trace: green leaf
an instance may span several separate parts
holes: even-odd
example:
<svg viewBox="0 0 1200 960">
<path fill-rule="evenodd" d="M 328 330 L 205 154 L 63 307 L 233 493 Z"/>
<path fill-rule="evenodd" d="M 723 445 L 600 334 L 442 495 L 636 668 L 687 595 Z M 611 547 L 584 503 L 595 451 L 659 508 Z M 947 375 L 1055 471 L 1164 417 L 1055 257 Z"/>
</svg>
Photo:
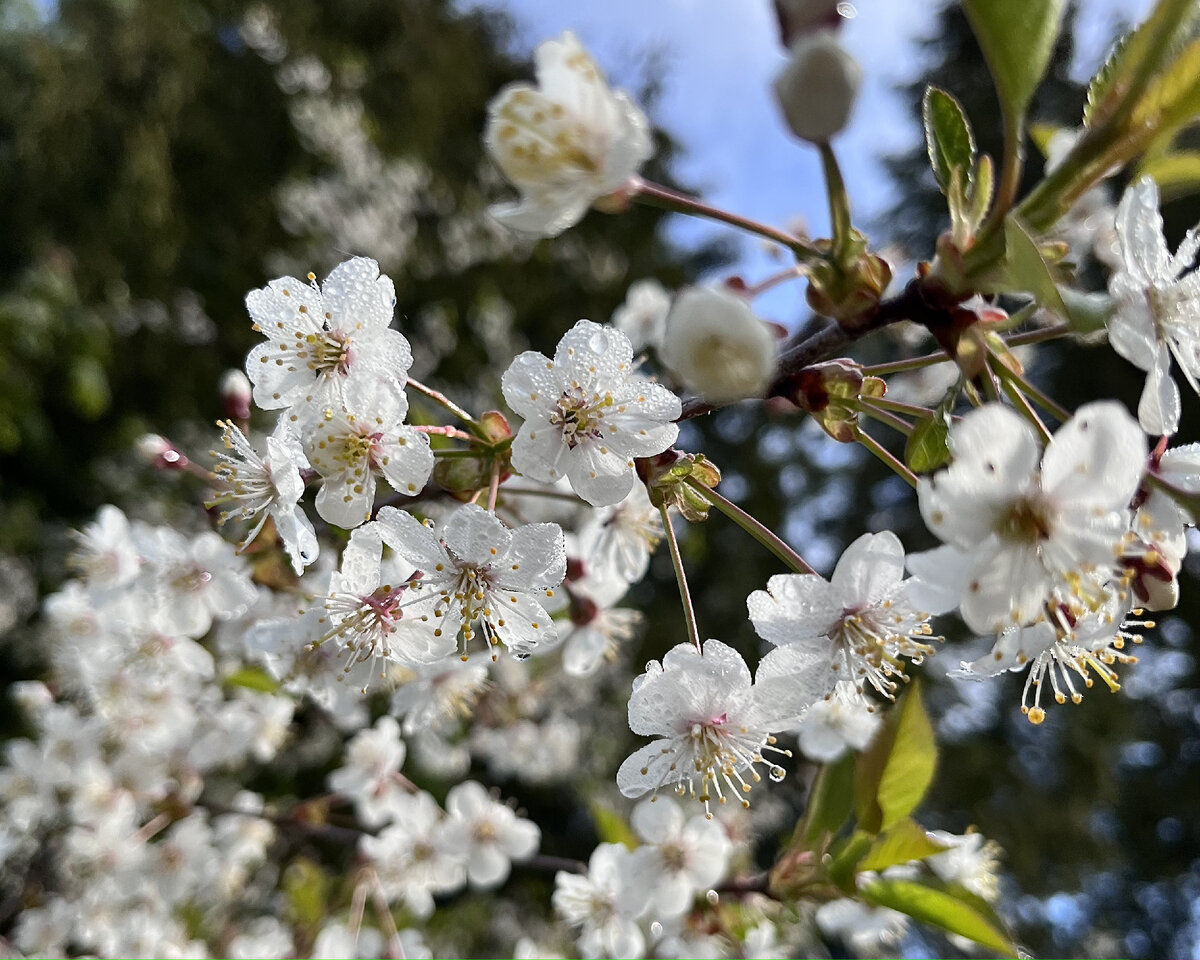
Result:
<svg viewBox="0 0 1200 960">
<path fill-rule="evenodd" d="M 898 707 L 893 746 L 879 783 L 877 801 L 882 813 L 882 829 L 886 830 L 907 816 L 920 803 L 933 779 L 937 761 L 937 750 L 934 732 L 923 706 L 919 685 L 914 683 Z"/>
<path fill-rule="evenodd" d="M 632 850 L 641 844 L 638 838 L 624 818 L 607 806 L 599 802 L 591 803 L 591 814 L 597 835 L 602 842 L 613 843 L 620 843 Z"/>
<path fill-rule="evenodd" d="M 933 731 L 923 707 L 918 684 L 914 683 L 889 715 L 885 726 L 857 760 L 855 770 L 855 810 L 859 827 L 871 833 L 884 831 L 907 816 L 919 804 L 932 780 L 937 760 L 937 750 Z"/>
<path fill-rule="evenodd" d="M 933 172 L 939 186 L 945 195 L 950 189 L 954 170 L 959 168 L 962 186 L 968 186 L 976 151 L 976 147 L 970 126 L 960 104 L 950 93 L 935 86 L 928 86 L 923 99 L 922 114 L 927 146 Z"/>
<path fill-rule="evenodd" d="M 68 369 L 67 391 L 74 409 L 84 420 L 95 420 L 106 412 L 111 402 L 111 394 L 108 378 L 102 365 L 95 357 L 85 356 L 76 359 Z"/>
<path fill-rule="evenodd" d="M 1054 311 L 1064 318 L 1069 314 L 1056 285 L 1054 277 L 1035 241 L 1017 217 L 1010 215 L 1005 221 L 1007 289 L 1012 292 L 1026 292 L 1033 295 L 1042 306 Z"/>
<path fill-rule="evenodd" d="M 1043 157 L 1048 159 L 1050 145 L 1053 139 L 1063 128 L 1051 123 L 1032 123 L 1028 129 L 1028 135 Z"/>
<path fill-rule="evenodd" d="M 994 173 L 992 158 L 986 154 L 982 154 L 977 160 L 974 171 L 971 177 L 971 187 L 969 197 L 970 208 L 968 212 L 969 220 L 973 229 L 977 228 L 986 215 L 992 201 Z"/>
<path fill-rule="evenodd" d="M 853 804 L 854 754 L 848 753 L 839 760 L 822 767 L 815 781 L 809 798 L 803 825 L 803 839 L 807 849 L 813 849 L 825 834 L 836 834 L 849 817 Z"/>
<path fill-rule="evenodd" d="M 1147 160 L 1141 165 L 1134 179 L 1138 179 L 1143 176 L 1149 176 L 1155 180 L 1159 188 L 1160 198 L 1164 201 L 1200 192 L 1200 150 L 1180 150 L 1163 154 Z"/>
<path fill-rule="evenodd" d="M 829 853 L 830 859 L 828 870 L 829 878 L 844 891 L 851 893 L 856 889 L 855 875 L 859 864 L 874 844 L 872 834 L 860 829 L 832 848 Z"/>
<path fill-rule="evenodd" d="M 1163 136 L 1192 121 L 1200 112 L 1200 39 L 1189 42 L 1166 69 L 1156 74 L 1139 100 L 1133 114 L 1132 122 L 1134 126 L 1153 126 L 1157 136 Z"/>
<path fill-rule="evenodd" d="M 1017 950 L 1002 930 L 972 903 L 954 896 L 950 891 L 934 889 L 914 881 L 898 880 L 881 880 L 865 885 L 861 890 L 862 897 L 869 903 L 894 909 L 922 922 L 970 939 L 995 952 L 1007 956 L 1018 956 Z"/>
<path fill-rule="evenodd" d="M 1045 72 L 1055 45 L 1065 7 L 1065 0 L 964 0 L 963 7 L 992 73 L 1005 114 L 1016 117 L 1023 116 L 1034 92 Z"/>
<path fill-rule="evenodd" d="M 944 845 L 931 838 L 922 826 L 907 816 L 895 824 L 885 833 L 879 836 L 866 855 L 857 865 L 859 871 L 881 871 L 891 866 L 924 859 L 948 849 Z"/>
<path fill-rule="evenodd" d="M 1197 11 L 1195 5 L 1170 1 L 1159 2 L 1146 20 L 1134 30 L 1126 34 L 1116 42 L 1104 63 L 1089 84 L 1083 118 L 1084 126 L 1090 127 L 1109 115 L 1117 108 L 1145 60 L 1151 56 L 1160 56 L 1162 48 L 1173 48 L 1178 37 L 1185 32 Z"/>
<path fill-rule="evenodd" d="M 907 440 L 905 450 L 905 463 L 915 473 L 920 474 L 932 472 L 948 462 L 950 458 L 948 443 L 949 423 L 947 417 L 936 411 L 916 422 L 912 433 Z"/>
<path fill-rule="evenodd" d="M 296 926 L 319 927 L 324 917 L 330 879 L 318 863 L 299 855 L 284 870 L 281 885 L 286 897 L 289 917 Z"/>
<path fill-rule="evenodd" d="M 255 666 L 244 666 L 225 677 L 226 685 L 239 687 L 269 693 L 273 693 L 279 689 L 279 683 L 262 669 Z"/>
</svg>

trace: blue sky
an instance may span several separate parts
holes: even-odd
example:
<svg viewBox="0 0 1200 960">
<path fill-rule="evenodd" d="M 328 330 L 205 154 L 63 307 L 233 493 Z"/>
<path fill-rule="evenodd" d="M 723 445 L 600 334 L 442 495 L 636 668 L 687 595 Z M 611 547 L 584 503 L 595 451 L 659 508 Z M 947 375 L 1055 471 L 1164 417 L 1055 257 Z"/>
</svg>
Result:
<svg viewBox="0 0 1200 960">
<path fill-rule="evenodd" d="M 816 236 L 826 233 L 828 220 L 817 152 L 792 138 L 780 120 L 768 86 L 785 61 L 769 0 L 497 0 L 463 0 L 464 6 L 484 6 L 508 11 L 517 23 L 516 53 L 527 54 L 543 39 L 573 28 L 617 86 L 634 86 L 647 56 L 659 54 L 665 67 L 665 90 L 654 118 L 684 145 L 686 156 L 678 169 L 683 178 L 702 190 L 707 201 L 777 225 L 800 216 Z M 857 0 L 855 15 L 843 24 L 842 41 L 865 68 L 864 84 L 849 128 L 835 140 L 857 222 L 866 221 L 888 207 L 890 189 L 878 157 L 910 147 L 921 136 L 892 88 L 921 66 L 914 41 L 931 31 L 938 5 L 927 0 Z M 1100 62 L 1119 16 L 1136 19 L 1149 9 L 1152 0 L 1081 0 L 1076 73 L 1084 78 Z M 803 284 L 791 284 L 758 302 L 763 315 L 790 325 L 804 315 Z M 752 240 L 745 241 L 739 268 L 750 283 L 777 268 Z M 724 229 L 677 217 L 671 229 L 681 239 L 699 239 Z"/>
</svg>

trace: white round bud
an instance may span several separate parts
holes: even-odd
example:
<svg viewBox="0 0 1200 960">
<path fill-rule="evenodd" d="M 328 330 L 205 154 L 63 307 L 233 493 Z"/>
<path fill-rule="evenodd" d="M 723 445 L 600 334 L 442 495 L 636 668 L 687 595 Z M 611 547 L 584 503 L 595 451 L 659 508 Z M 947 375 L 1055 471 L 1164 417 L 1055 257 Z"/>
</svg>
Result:
<svg viewBox="0 0 1200 960">
<path fill-rule="evenodd" d="M 821 31 L 803 36 L 793 45 L 791 59 L 774 81 L 774 92 L 787 124 L 796 136 L 813 143 L 823 143 L 844 128 L 850 116 L 862 77 L 862 68 L 839 43 L 831 31 Z"/>
<path fill-rule="evenodd" d="M 687 288 L 677 296 L 668 318 L 660 356 L 666 366 L 683 385 L 711 402 L 722 403 L 763 395 L 775 375 L 777 355 L 774 339 L 766 324 L 754 314 L 745 298 L 731 291 L 717 288 Z"/>
<path fill-rule="evenodd" d="M 219 394 L 226 416 L 239 420 L 249 420 L 252 394 L 252 385 L 244 372 L 240 369 L 233 368 L 226 371 L 221 377 L 219 383 Z"/>
</svg>

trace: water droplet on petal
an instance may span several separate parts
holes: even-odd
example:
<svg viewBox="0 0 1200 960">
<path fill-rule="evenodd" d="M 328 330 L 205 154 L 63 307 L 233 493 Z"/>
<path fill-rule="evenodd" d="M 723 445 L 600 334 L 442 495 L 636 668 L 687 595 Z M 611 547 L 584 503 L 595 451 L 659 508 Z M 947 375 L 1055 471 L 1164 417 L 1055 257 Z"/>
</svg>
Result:
<svg viewBox="0 0 1200 960">
<path fill-rule="evenodd" d="M 711 889 L 706 892 L 705 896 L 708 903 L 714 906 L 718 904 L 719 900 L 719 895 L 716 890 Z"/>
<path fill-rule="evenodd" d="M 597 354 L 602 354 L 606 353 L 609 347 L 609 338 L 602 332 L 596 332 L 589 338 L 588 345 L 591 350 Z"/>
<path fill-rule="evenodd" d="M 769 779 L 773 782 L 779 783 L 785 778 L 786 774 L 785 769 L 779 766 L 775 766 L 770 769 L 769 774 Z"/>
<path fill-rule="evenodd" d="M 512 655 L 512 659 L 522 662 L 526 661 L 530 658 L 531 654 L 524 651 L 513 651 Z"/>
<path fill-rule="evenodd" d="M 663 934 L 663 925 L 657 921 L 651 923 L 649 928 L 652 938 L 657 939 Z"/>
</svg>

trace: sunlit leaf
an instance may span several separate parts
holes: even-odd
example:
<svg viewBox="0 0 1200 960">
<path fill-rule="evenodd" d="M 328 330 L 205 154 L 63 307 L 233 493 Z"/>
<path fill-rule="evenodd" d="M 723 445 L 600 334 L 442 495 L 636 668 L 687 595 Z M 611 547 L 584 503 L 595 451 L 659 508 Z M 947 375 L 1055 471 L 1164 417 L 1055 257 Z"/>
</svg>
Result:
<svg viewBox="0 0 1200 960">
<path fill-rule="evenodd" d="M 963 8 L 988 63 L 1005 111 L 1011 116 L 1023 116 L 1036 88 L 1045 73 L 1058 36 L 1066 0 L 964 0 Z"/>
<path fill-rule="evenodd" d="M 1162 154 L 1144 162 L 1139 169 L 1137 177 L 1149 176 L 1155 180 L 1159 188 L 1160 199 L 1164 201 L 1200 192 L 1200 150 L 1179 150 Z"/>
<path fill-rule="evenodd" d="M 225 677 L 225 683 L 230 686 L 234 686 L 269 693 L 273 693 L 279 689 L 279 683 L 267 673 L 259 667 L 247 665 L 242 667 Z"/>
<path fill-rule="evenodd" d="M 934 732 L 923 706 L 919 684 L 914 684 L 898 706 L 893 746 L 884 769 L 879 785 L 877 797 L 882 814 L 881 828 L 885 830 L 906 817 L 922 800 L 933 778 L 937 761 L 937 750 Z"/>
<path fill-rule="evenodd" d="M 1195 4 L 1188 6 L 1180 17 L 1180 3 L 1159 2 L 1144 22 L 1116 42 L 1104 63 L 1089 84 L 1083 118 L 1084 126 L 1092 126 L 1118 106 L 1145 59 L 1160 49 L 1173 47 L 1177 38 L 1184 33 L 1197 12 Z"/>
<path fill-rule="evenodd" d="M 853 799 L 854 755 L 849 753 L 838 761 L 825 765 L 817 777 L 810 795 L 804 822 L 804 840 L 810 849 L 823 835 L 836 833 L 846 821 L 852 811 Z"/>
<path fill-rule="evenodd" d="M 1014 292 L 1026 292 L 1034 296 L 1041 305 L 1065 318 L 1068 312 L 1056 285 L 1054 277 L 1035 241 L 1021 222 L 1014 216 L 1009 216 L 1005 223 L 1005 233 L 1007 253 L 1006 268 L 1008 285 L 1007 289 Z"/>
<path fill-rule="evenodd" d="M 948 444 L 949 424 L 945 416 L 935 411 L 916 422 L 912 433 L 907 440 L 905 450 L 905 463 L 915 473 L 919 474 L 932 472 L 950 461 L 950 454 Z"/>
<path fill-rule="evenodd" d="M 1016 948 L 1004 933 L 972 903 L 957 897 L 947 891 L 935 889 L 914 881 L 881 879 L 864 885 L 860 891 L 863 898 L 870 903 L 899 911 L 917 920 L 970 939 L 995 952 L 1007 956 L 1017 956 Z"/>
<path fill-rule="evenodd" d="M 968 184 L 975 158 L 976 147 L 969 123 L 958 101 L 949 93 L 935 86 L 928 86 L 924 95 L 922 113 L 927 147 L 933 171 L 938 184 L 944 194 L 950 190 L 954 169 L 960 170 L 961 183 L 965 189 Z"/>
<path fill-rule="evenodd" d="M 910 818 L 903 818 L 878 837 L 866 855 L 857 865 L 859 871 L 881 871 L 891 866 L 925 858 L 944 851 L 946 847 L 932 838 L 920 824 Z"/>
<path fill-rule="evenodd" d="M 932 781 L 937 761 L 936 743 L 932 727 L 923 707 L 918 684 L 914 683 L 890 714 L 882 730 L 857 760 L 855 772 L 855 812 L 860 828 L 873 833 L 881 832 L 909 815 L 920 802 Z"/>
</svg>

